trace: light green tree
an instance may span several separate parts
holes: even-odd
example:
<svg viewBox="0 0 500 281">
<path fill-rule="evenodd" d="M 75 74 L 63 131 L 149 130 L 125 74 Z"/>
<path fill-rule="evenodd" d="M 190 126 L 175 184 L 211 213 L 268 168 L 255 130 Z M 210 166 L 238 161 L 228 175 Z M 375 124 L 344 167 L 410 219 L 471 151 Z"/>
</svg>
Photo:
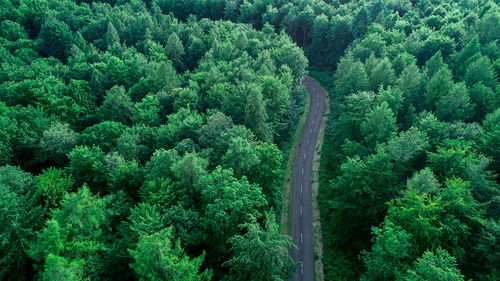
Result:
<svg viewBox="0 0 500 281">
<path fill-rule="evenodd" d="M 269 126 L 268 121 L 268 117 L 266 109 L 266 104 L 263 98 L 260 88 L 256 87 L 251 87 L 247 97 L 247 102 L 245 112 L 245 123 L 248 128 L 252 130 L 259 139 L 263 141 L 270 142 L 272 139 L 272 132 Z"/>
<path fill-rule="evenodd" d="M 350 54 L 340 60 L 337 70 L 334 75 L 336 89 L 339 94 L 343 96 L 360 91 L 368 90 L 369 84 L 367 75 L 365 69 L 363 65 L 360 61 L 355 60 Z"/>
<path fill-rule="evenodd" d="M 439 248 L 435 251 L 425 251 L 421 258 L 418 258 L 412 268 L 408 270 L 407 274 L 398 280 L 421 281 L 427 280 L 444 281 L 460 281 L 465 280 L 459 269 L 457 267 L 456 258 L 452 256 L 444 249 Z"/>
<path fill-rule="evenodd" d="M 150 235 L 141 235 L 135 249 L 129 251 L 135 261 L 130 266 L 135 272 L 139 280 L 144 281 L 148 280 L 155 281 L 163 281 L 170 280 L 174 281 L 211 280 L 212 274 L 211 270 L 200 271 L 205 255 L 204 253 L 199 257 L 192 259 L 186 255 L 181 247 L 180 241 L 173 242 L 171 228 L 167 228 Z"/>
<path fill-rule="evenodd" d="M 259 162 L 259 159 L 254 147 L 253 143 L 246 139 L 240 136 L 230 138 L 227 150 L 225 154 L 222 158 L 222 162 L 225 166 L 233 169 L 236 176 L 248 175 L 252 170 Z"/>
<path fill-rule="evenodd" d="M 362 251 L 362 258 L 365 264 L 366 269 L 365 273 L 361 276 L 360 280 L 366 281 L 371 280 L 393 280 L 401 276 L 409 269 L 411 262 L 416 254 L 412 242 L 412 235 L 408 233 L 401 227 L 386 219 L 379 227 L 372 227 L 372 240 L 373 244 L 370 251 Z"/>
<path fill-rule="evenodd" d="M 184 46 L 182 42 L 176 33 L 173 33 L 168 37 L 166 47 L 166 52 L 168 56 L 172 61 L 177 70 L 181 70 L 184 66 L 184 64 L 182 60 L 185 53 Z"/>
<path fill-rule="evenodd" d="M 389 107 L 388 103 L 384 102 L 377 106 L 370 112 L 366 116 L 365 120 L 361 124 L 361 131 L 365 136 L 364 140 L 367 145 L 374 148 L 377 143 L 381 143 L 387 141 L 397 130 L 396 119 L 393 112 Z"/>
<path fill-rule="evenodd" d="M 105 36 L 106 47 L 109 49 L 110 48 L 114 46 L 112 45 L 118 44 L 120 43 L 120 39 L 117 31 L 113 24 L 111 22 L 108 22 L 107 30 Z"/>
</svg>

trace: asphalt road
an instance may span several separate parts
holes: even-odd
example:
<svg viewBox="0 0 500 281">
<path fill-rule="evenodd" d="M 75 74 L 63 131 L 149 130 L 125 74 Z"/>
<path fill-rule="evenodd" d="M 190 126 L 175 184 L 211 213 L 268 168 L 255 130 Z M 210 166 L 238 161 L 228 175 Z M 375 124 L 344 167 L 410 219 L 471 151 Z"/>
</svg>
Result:
<svg viewBox="0 0 500 281">
<path fill-rule="evenodd" d="M 294 164 L 291 193 L 290 232 L 294 244 L 298 246 L 298 249 L 292 249 L 290 253 L 292 257 L 299 265 L 298 269 L 289 280 L 300 280 L 313 281 L 314 277 L 312 221 L 311 196 L 311 183 L 314 152 L 320 128 L 326 101 L 324 93 L 316 81 L 309 77 L 304 77 L 302 81 L 311 98 L 310 109 L 302 134 L 297 153 L 295 157 Z"/>
</svg>

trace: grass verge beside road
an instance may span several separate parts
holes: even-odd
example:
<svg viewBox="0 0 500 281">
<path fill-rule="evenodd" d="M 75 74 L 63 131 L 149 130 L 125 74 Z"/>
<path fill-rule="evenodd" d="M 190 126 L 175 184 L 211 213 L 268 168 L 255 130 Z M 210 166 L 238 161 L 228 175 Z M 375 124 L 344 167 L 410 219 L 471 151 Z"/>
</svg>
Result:
<svg viewBox="0 0 500 281">
<path fill-rule="evenodd" d="M 310 105 L 310 94 L 305 90 L 306 98 L 304 107 L 304 111 L 298 123 L 290 150 L 287 165 L 285 172 L 285 176 L 283 186 L 282 200 L 281 219 L 281 233 L 289 235 L 289 219 L 290 209 L 291 187 L 291 183 L 293 172 L 293 165 L 295 157 L 301 137 L 302 133 L 304 127 L 309 113 Z"/>
</svg>

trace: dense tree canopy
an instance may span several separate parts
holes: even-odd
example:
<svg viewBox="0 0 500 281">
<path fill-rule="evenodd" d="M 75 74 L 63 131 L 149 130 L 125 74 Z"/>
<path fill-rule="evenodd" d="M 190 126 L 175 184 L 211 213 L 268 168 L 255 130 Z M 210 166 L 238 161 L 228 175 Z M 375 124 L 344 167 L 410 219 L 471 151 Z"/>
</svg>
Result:
<svg viewBox="0 0 500 281">
<path fill-rule="evenodd" d="M 400 1 L 339 1 L 331 4 L 332 10 L 322 9 L 323 15 L 317 16 L 312 35 L 320 37 L 305 45 L 316 48 L 316 43 L 329 44 L 326 24 L 339 24 L 339 20 L 329 20 L 330 12 L 350 19 L 350 43 L 338 55 L 339 61 L 322 66 L 335 70 L 332 74 L 313 72 L 326 85 L 331 85 L 332 107 L 321 164 L 320 204 L 324 242 L 326 280 L 338 280 L 494 280 L 500 278 L 499 271 L 488 265 L 500 262 L 495 248 L 485 249 L 485 236 L 498 242 L 498 232 L 491 229 L 491 225 L 498 226 L 499 213 L 495 211 L 499 194 L 498 118 L 499 74 L 497 65 L 500 54 L 498 39 L 500 9 L 495 1 L 464 2 Z M 479 247 L 490 255 L 476 262 Z M 315 50 L 313 57 L 327 54 Z"/>
<path fill-rule="evenodd" d="M 301 79 L 308 69 L 330 92 L 331 111 L 321 158 L 320 203 L 326 280 L 500 280 L 499 233 L 500 111 L 500 9 L 496 0 L 452 1 L 247 0 L 243 1 L 217 0 L 3 0 L 0 4 L 0 280 L 112 280 L 119 276 L 125 280 L 286 280 L 295 266 L 288 253 L 290 238 L 280 234 L 275 214 L 280 213 L 284 165 L 304 98 Z"/>
<path fill-rule="evenodd" d="M 235 261 L 254 255 L 239 239 L 250 239 L 246 233 L 254 228 L 266 248 L 274 248 L 263 262 L 268 266 L 273 279 L 285 280 L 293 266 L 288 253 L 290 239 L 280 234 L 275 214 L 281 210 L 281 186 L 286 150 L 303 102 L 304 96 L 300 81 L 309 63 L 303 52 L 286 33 L 275 32 L 272 25 L 253 20 L 252 9 L 237 15 L 234 21 L 214 21 L 230 14 L 226 1 L 111 1 L 7 0 L 0 3 L 0 218 L 2 230 L 0 236 L 0 280 L 112 280 L 120 276 L 127 280 L 217 280 L 230 276 L 253 274 L 255 267 L 243 267 Z M 265 18 L 273 18 L 271 11 Z"/>
</svg>

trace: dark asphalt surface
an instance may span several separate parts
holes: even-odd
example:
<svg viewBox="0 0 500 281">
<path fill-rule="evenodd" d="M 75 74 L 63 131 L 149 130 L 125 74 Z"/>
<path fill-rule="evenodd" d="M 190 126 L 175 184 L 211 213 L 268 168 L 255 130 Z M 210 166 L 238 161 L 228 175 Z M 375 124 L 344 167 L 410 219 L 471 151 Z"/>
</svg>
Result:
<svg viewBox="0 0 500 281">
<path fill-rule="evenodd" d="M 290 232 L 294 244 L 298 246 L 298 249 L 292 249 L 290 253 L 292 257 L 299 265 L 298 269 L 289 280 L 300 280 L 313 281 L 314 277 L 312 221 L 311 184 L 312 171 L 314 152 L 316 145 L 326 102 L 324 93 L 316 81 L 309 77 L 304 77 L 302 82 L 306 89 L 310 94 L 311 99 L 310 110 L 302 134 L 297 153 L 295 157 L 291 191 Z"/>
</svg>

